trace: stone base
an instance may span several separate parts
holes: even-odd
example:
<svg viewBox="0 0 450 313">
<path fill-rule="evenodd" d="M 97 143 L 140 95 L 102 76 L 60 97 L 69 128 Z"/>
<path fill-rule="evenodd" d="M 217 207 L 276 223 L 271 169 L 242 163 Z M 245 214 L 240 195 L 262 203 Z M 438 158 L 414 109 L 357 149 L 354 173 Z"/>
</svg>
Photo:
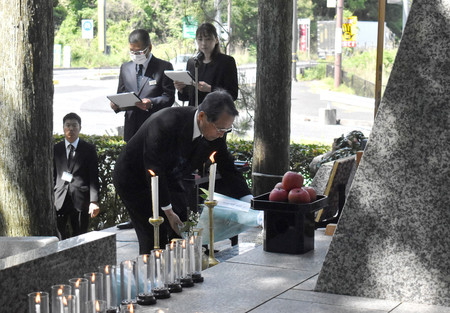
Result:
<svg viewBox="0 0 450 313">
<path fill-rule="evenodd" d="M 336 125 L 336 109 L 330 109 L 320 108 L 319 111 L 319 120 L 322 124 L 329 125 Z"/>
</svg>

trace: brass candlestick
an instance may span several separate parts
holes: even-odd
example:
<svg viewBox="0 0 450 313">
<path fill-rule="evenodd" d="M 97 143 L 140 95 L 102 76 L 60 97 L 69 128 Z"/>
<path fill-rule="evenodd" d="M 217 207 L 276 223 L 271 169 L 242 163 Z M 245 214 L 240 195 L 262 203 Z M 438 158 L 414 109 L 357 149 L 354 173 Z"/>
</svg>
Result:
<svg viewBox="0 0 450 313">
<path fill-rule="evenodd" d="M 207 206 L 209 210 L 209 242 L 210 240 L 209 247 L 209 265 L 210 267 L 216 265 L 220 263 L 214 256 L 214 231 L 213 214 L 213 210 L 216 205 L 217 205 L 217 201 L 216 200 L 210 201 L 208 200 L 203 203 Z"/>
<path fill-rule="evenodd" d="M 154 249 L 160 249 L 159 245 L 160 243 L 159 230 L 159 226 L 164 222 L 164 218 L 160 216 L 157 218 L 152 217 L 148 219 L 151 225 L 152 224 L 154 228 Z"/>
</svg>

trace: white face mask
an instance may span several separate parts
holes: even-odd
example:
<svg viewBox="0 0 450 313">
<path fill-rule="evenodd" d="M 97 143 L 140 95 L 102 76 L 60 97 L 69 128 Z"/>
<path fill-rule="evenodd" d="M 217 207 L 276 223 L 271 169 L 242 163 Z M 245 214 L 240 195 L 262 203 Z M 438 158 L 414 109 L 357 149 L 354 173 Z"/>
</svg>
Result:
<svg viewBox="0 0 450 313">
<path fill-rule="evenodd" d="M 144 64 L 146 62 L 147 58 L 146 54 L 139 55 L 135 55 L 130 53 L 131 60 L 135 63 L 138 64 Z"/>
</svg>

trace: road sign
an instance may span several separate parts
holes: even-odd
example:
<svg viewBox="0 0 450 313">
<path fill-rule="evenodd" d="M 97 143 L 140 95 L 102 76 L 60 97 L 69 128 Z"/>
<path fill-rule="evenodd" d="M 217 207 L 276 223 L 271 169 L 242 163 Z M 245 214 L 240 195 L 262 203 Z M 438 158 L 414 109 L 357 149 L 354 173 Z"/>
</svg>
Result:
<svg viewBox="0 0 450 313">
<path fill-rule="evenodd" d="M 188 16 L 183 18 L 183 38 L 190 38 L 195 39 L 196 30 L 197 30 L 198 23 L 195 19 L 195 18 L 191 16 Z"/>
<path fill-rule="evenodd" d="M 81 21 L 82 31 L 82 38 L 85 39 L 93 39 L 93 28 L 94 30 L 93 24 L 93 20 L 91 19 L 86 19 Z"/>
</svg>

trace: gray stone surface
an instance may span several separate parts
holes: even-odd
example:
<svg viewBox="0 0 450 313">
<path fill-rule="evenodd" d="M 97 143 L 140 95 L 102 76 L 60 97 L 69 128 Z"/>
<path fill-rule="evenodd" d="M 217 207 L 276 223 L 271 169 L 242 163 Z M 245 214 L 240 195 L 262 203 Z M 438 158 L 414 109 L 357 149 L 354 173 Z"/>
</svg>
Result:
<svg viewBox="0 0 450 313">
<path fill-rule="evenodd" d="M 58 241 L 58 238 L 53 236 L 41 236 L 19 237 L 5 237 L 1 236 L 0 239 L 0 259 L 31 250 L 39 248 L 51 243 Z"/>
<path fill-rule="evenodd" d="M 103 232 L 91 232 L 58 242 L 52 243 L 40 248 L 8 257 L 0 260 L 0 312 L 24 313 L 28 311 L 27 294 L 32 292 L 43 291 L 50 292 L 52 285 L 68 283 L 69 278 L 82 277 L 84 273 L 96 271 L 98 266 L 116 263 L 116 241 L 115 234 Z M 7 307 L 7 311 L 2 310 Z"/>
<path fill-rule="evenodd" d="M 318 279 L 316 290 L 339 294 L 450 306 L 450 230 L 448 226 L 450 219 L 450 195 L 448 191 L 450 175 L 450 0 L 414 0 L 393 69 L 372 132 L 369 142 L 359 167 L 335 234 Z"/>
</svg>

